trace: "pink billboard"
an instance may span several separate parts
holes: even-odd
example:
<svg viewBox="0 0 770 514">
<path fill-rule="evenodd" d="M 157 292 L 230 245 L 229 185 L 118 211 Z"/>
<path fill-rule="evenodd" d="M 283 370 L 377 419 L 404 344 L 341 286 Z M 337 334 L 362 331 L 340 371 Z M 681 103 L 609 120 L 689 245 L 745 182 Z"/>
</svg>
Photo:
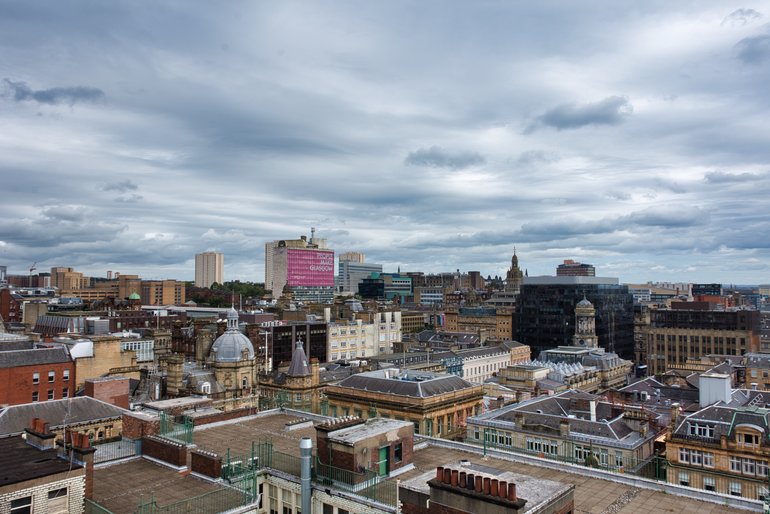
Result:
<svg viewBox="0 0 770 514">
<path fill-rule="evenodd" d="M 334 251 L 296 249 L 287 249 L 287 281 L 289 286 L 303 286 L 310 287 L 325 286 L 334 287 Z"/>
</svg>

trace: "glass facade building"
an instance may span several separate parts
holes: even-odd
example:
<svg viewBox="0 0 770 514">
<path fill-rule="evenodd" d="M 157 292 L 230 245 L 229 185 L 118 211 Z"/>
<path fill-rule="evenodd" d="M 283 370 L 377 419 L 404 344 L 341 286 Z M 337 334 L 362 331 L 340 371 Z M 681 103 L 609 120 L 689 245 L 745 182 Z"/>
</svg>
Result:
<svg viewBox="0 0 770 514">
<path fill-rule="evenodd" d="M 547 277 L 525 277 L 521 289 L 518 308 L 513 316 L 513 331 L 514 339 L 531 347 L 533 355 L 555 347 L 572 345 L 575 331 L 575 306 L 585 297 L 592 303 L 596 311 L 596 331 L 600 347 L 615 352 L 623 358 L 634 360 L 634 331 L 633 298 L 626 285 L 620 285 L 615 278 L 569 276 Z"/>
</svg>

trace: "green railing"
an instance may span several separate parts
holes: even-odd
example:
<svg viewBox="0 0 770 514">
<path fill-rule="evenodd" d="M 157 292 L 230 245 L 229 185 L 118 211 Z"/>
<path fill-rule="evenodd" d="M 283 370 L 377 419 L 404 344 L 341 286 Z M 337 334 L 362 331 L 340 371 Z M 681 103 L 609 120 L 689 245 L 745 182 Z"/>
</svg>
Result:
<svg viewBox="0 0 770 514">
<path fill-rule="evenodd" d="M 148 501 L 141 501 L 135 514 L 209 514 L 227 511 L 254 502 L 256 497 L 252 489 L 248 492 L 231 488 L 223 488 L 163 506 L 159 505 L 152 496 Z"/>
<path fill-rule="evenodd" d="M 193 432 L 194 424 L 191 418 L 185 416 L 183 423 L 176 423 L 173 418 L 169 417 L 165 412 L 160 412 L 160 435 L 167 438 L 172 439 L 185 444 L 193 444 Z"/>
<path fill-rule="evenodd" d="M 112 461 L 141 455 L 141 440 L 120 439 L 120 440 L 107 443 L 95 444 L 93 446 L 96 450 L 94 457 L 94 464 Z"/>
</svg>

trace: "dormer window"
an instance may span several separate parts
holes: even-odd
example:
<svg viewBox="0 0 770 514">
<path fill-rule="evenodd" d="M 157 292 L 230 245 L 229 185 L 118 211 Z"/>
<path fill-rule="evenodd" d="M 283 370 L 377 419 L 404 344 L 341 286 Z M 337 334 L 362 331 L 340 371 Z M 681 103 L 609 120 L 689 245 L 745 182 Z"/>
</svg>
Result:
<svg viewBox="0 0 770 514">
<path fill-rule="evenodd" d="M 738 442 L 746 446 L 759 446 L 759 436 L 755 434 L 743 433 L 737 433 Z"/>
<path fill-rule="evenodd" d="M 689 429 L 688 433 L 692 436 L 705 437 L 710 438 L 714 438 L 714 427 L 707 425 L 695 423 L 689 423 L 688 425 Z"/>
</svg>

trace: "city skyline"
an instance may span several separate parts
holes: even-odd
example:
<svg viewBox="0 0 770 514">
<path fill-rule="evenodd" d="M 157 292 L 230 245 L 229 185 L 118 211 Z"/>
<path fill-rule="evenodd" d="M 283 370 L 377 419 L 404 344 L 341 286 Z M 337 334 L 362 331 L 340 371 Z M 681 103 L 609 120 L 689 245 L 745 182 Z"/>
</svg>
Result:
<svg viewBox="0 0 770 514">
<path fill-rule="evenodd" d="M 770 187 L 769 103 L 765 85 L 770 77 L 770 2 L 707 1 L 683 4 L 655 1 L 631 7 L 613 2 L 541 2 L 534 5 L 476 2 L 299 3 L 94 3 L 25 2 L 6 6 L 0 24 L 3 65 L 0 72 L 1 133 L 0 264 L 15 274 L 69 265 L 89 276 L 105 276 L 108 270 L 154 278 L 193 279 L 195 254 L 212 250 L 227 255 L 227 280 L 263 281 L 265 242 L 317 233 L 336 254 L 358 250 L 387 271 L 470 271 L 505 276 L 514 246 L 528 275 L 552 275 L 565 258 L 592 264 L 598 276 L 618 277 L 622 282 L 672 281 L 770 284 L 770 220 L 763 202 Z"/>
</svg>

